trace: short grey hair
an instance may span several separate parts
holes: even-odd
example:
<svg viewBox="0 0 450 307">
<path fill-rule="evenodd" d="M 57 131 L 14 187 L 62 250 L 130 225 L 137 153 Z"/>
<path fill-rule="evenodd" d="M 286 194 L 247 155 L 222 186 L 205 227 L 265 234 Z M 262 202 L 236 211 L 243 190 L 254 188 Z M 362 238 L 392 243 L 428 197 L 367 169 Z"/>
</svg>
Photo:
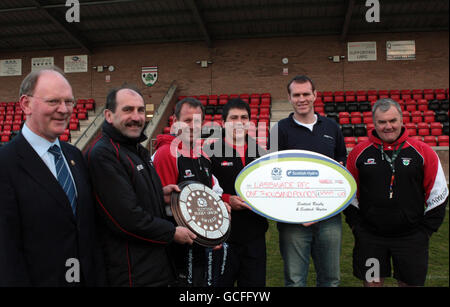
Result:
<svg viewBox="0 0 450 307">
<path fill-rule="evenodd" d="M 64 73 L 61 69 L 56 66 L 51 67 L 53 68 L 47 68 L 34 71 L 30 72 L 23 80 L 20 86 L 19 93 L 19 98 L 23 95 L 33 96 L 35 88 L 38 80 L 42 73 L 50 71 L 56 72 L 60 74 L 65 78 L 65 74 Z"/>
<path fill-rule="evenodd" d="M 177 120 L 179 120 L 180 116 L 181 109 L 184 104 L 188 104 L 190 107 L 195 108 L 201 108 L 202 114 L 202 121 L 204 118 L 205 112 L 205 108 L 201 102 L 197 99 L 192 97 L 186 97 L 176 103 L 174 114 Z"/>
<path fill-rule="evenodd" d="M 402 118 L 402 109 L 398 102 L 390 98 L 384 98 L 377 100 L 373 106 L 372 111 L 372 117 L 374 122 L 375 120 L 374 116 L 376 111 L 376 110 L 380 109 L 380 111 L 384 113 L 384 112 L 388 111 L 391 107 L 395 107 L 399 113 L 400 115 L 401 120 Z"/>
</svg>

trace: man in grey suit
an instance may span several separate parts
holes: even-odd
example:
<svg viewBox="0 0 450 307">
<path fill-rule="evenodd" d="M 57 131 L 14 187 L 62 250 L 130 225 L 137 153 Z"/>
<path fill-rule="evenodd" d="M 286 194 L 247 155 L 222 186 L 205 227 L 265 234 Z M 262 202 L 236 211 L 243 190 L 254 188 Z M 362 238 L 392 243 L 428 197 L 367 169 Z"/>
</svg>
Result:
<svg viewBox="0 0 450 307">
<path fill-rule="evenodd" d="M 103 261 L 96 241 L 93 200 L 88 174 L 82 154 L 77 148 L 58 139 L 66 128 L 75 104 L 71 86 L 60 70 L 56 68 L 32 72 L 23 80 L 20 90 L 20 104 L 26 116 L 26 121 L 20 133 L 0 150 L 0 286 L 91 286 L 102 285 L 104 281 Z"/>
</svg>

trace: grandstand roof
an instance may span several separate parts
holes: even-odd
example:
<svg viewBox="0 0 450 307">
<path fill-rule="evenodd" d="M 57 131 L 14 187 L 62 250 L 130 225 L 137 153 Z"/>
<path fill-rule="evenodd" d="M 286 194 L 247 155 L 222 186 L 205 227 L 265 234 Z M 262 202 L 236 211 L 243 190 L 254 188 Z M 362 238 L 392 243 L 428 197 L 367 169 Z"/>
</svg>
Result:
<svg viewBox="0 0 450 307">
<path fill-rule="evenodd" d="M 163 0 L 2 0 L 0 4 L 0 52 L 32 50 L 47 50 L 65 48 L 80 48 L 89 54 L 97 47 L 142 43 L 156 43 L 190 41 L 204 41 L 208 47 L 213 47 L 216 40 L 247 38 L 314 35 L 338 35 L 342 41 L 346 41 L 349 35 L 382 32 L 449 31 L 449 0 L 402 0 L 380 1 L 380 22 L 366 22 L 366 12 L 371 8 L 365 6 L 366 0 Z M 67 23 L 66 14 L 74 5 L 65 7 L 66 3 L 80 2 L 80 22 Z"/>
</svg>

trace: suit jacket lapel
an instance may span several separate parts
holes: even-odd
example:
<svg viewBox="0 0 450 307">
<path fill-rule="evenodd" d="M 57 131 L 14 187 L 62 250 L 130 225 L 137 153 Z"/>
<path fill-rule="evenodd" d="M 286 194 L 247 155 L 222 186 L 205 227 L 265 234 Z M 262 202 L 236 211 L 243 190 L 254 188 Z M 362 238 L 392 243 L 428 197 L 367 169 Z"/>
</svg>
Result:
<svg viewBox="0 0 450 307">
<path fill-rule="evenodd" d="M 24 171 L 28 173 L 42 188 L 56 199 L 56 202 L 60 205 L 71 211 L 70 204 L 64 191 L 57 180 L 42 160 L 23 136 L 21 133 L 14 138 L 17 145 L 17 150 L 19 158 L 19 162 L 22 166 Z"/>
</svg>

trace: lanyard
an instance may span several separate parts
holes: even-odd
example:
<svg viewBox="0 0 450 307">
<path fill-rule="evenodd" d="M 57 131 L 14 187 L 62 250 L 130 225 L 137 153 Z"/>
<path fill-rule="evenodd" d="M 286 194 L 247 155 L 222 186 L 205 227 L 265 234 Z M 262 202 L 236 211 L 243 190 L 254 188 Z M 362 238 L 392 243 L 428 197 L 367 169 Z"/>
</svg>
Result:
<svg viewBox="0 0 450 307">
<path fill-rule="evenodd" d="M 215 286 L 217 283 L 217 279 L 224 274 L 227 259 L 228 249 L 228 244 L 224 242 L 222 246 L 223 250 L 223 255 L 220 273 L 219 272 L 213 273 L 213 248 L 205 248 L 205 253 L 206 259 L 205 268 L 206 280 L 207 286 Z M 189 286 L 193 286 L 193 248 L 191 245 L 188 249 L 187 264 L 187 282 Z M 217 276 L 212 276 L 215 274 L 220 274 Z"/>
<path fill-rule="evenodd" d="M 393 186 L 395 178 L 395 161 L 399 154 L 405 142 L 402 142 L 397 150 L 393 151 L 392 157 L 389 157 L 386 153 L 383 148 L 383 144 L 380 145 L 379 148 L 381 150 L 382 160 L 386 160 L 388 163 L 392 171 L 391 179 L 390 183 L 389 192 L 389 198 L 392 199 L 393 195 Z"/>
</svg>

